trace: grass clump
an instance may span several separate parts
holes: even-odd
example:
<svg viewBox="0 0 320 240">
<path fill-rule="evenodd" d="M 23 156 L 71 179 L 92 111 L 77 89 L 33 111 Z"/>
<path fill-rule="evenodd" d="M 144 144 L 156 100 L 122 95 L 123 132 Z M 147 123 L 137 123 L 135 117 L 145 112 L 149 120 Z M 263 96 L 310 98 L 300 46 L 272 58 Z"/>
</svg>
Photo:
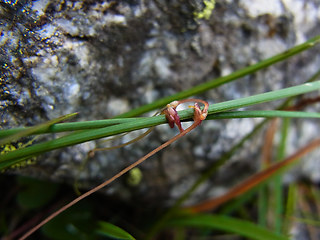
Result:
<svg viewBox="0 0 320 240">
<path fill-rule="evenodd" d="M 150 218 L 143 225 L 143 233 L 137 230 L 138 226 L 133 227 L 133 232 L 100 219 L 93 219 L 90 207 L 84 207 L 84 221 L 93 223 L 86 227 L 80 219 L 76 220 L 80 210 L 75 211 L 71 209 L 50 227 L 45 227 L 44 234 L 52 239 L 57 239 L 64 234 L 69 237 L 73 236 L 77 239 L 99 239 L 100 235 L 115 237 L 120 236 L 124 239 L 135 239 L 134 236 L 139 239 L 155 239 L 162 231 L 169 232 L 174 236 L 184 236 L 191 231 L 193 236 L 208 238 L 215 236 L 217 232 L 230 233 L 252 239 L 288 239 L 287 235 L 293 218 L 298 221 L 317 223 L 318 219 L 314 218 L 308 218 L 309 209 L 304 208 L 304 215 L 299 218 L 295 218 L 294 201 L 295 191 L 303 191 L 300 184 L 294 184 L 286 194 L 281 178 L 281 173 L 293 163 L 306 154 L 320 146 L 320 139 L 315 139 L 288 157 L 285 153 L 291 118 L 320 118 L 320 114 L 314 112 L 296 111 L 302 107 L 318 102 L 310 100 L 296 105 L 290 103 L 296 96 L 320 90 L 319 71 L 307 83 L 284 89 L 219 103 L 209 106 L 206 121 L 222 119 L 239 118 L 266 118 L 226 153 L 203 173 L 199 178 L 178 200 L 172 207 L 163 212 L 155 220 Z M 258 71 L 308 49 L 320 42 L 320 35 L 304 43 L 275 56 L 221 78 L 215 79 L 208 82 L 156 101 L 118 116 L 112 119 L 81 122 L 60 123 L 73 115 L 74 113 L 34 127 L 9 129 L 0 131 L 0 142 L 4 147 L 0 159 L 0 169 L 3 170 L 46 152 L 106 137 L 157 126 L 161 124 L 168 124 L 165 114 L 151 117 L 136 117 L 149 111 L 161 108 L 170 102 L 194 96 Z M 277 152 L 276 162 L 264 164 L 262 170 L 233 188 L 224 195 L 187 208 L 180 207 L 196 189 L 219 169 L 239 149 L 265 126 L 273 118 L 283 118 L 280 142 Z M 64 136 L 31 145 L 18 148 L 8 148 L 9 144 L 25 137 L 31 137 L 54 132 L 66 132 Z M 250 110 L 237 111 L 236 109 L 255 105 L 281 99 L 288 99 L 276 109 L 266 111 Z M 0 230 L 3 234 L 12 237 L 18 236 L 37 221 L 23 223 L 24 219 L 20 218 L 18 222 L 24 227 L 23 231 L 18 228 L 9 231 L 8 220 L 2 220 L 4 226 Z M 258 213 L 255 219 L 249 216 L 242 217 L 248 201 L 254 202 Z M 193 121 L 195 108 L 177 112 L 181 121 Z M 265 221 L 270 213 L 270 206 L 275 206 L 276 212 L 274 216 L 275 221 L 271 224 Z M 313 195 L 314 202 L 318 201 L 320 194 L 309 184 L 308 189 Z M 278 131 L 276 127 L 266 138 L 272 147 L 273 135 Z M 60 232 L 59 228 L 72 229 L 72 234 Z M 28 186 L 41 186 L 31 182 Z M 267 148 L 264 155 L 273 150 Z M 70 221 L 77 221 L 74 225 L 70 226 Z M 42 193 L 35 194 L 34 198 L 38 198 Z M 214 210 L 215 214 L 205 213 L 203 211 L 210 212 Z M 299 200 L 303 203 L 311 199 Z M 6 219 L 5 215 L 1 215 L 1 219 Z M 275 187 L 270 190 L 270 183 Z M 258 196 L 255 201 L 252 196 Z M 288 200 L 284 199 L 287 193 Z M 45 200 L 50 203 L 50 198 Z"/>
</svg>

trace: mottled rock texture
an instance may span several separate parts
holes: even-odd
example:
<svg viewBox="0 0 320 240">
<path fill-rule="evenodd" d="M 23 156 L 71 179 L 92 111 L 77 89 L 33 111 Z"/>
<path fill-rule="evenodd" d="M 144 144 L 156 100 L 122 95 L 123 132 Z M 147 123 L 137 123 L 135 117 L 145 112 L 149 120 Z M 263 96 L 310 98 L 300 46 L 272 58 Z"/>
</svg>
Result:
<svg viewBox="0 0 320 240">
<path fill-rule="evenodd" d="M 109 118 L 134 108 L 231 72 L 281 52 L 320 33 L 320 3 L 316 1 L 285 0 L 263 1 L 242 0 L 236 1 L 218 1 L 212 14 L 201 20 L 196 16 L 207 8 L 202 1 L 137 0 L 127 1 L 74 1 L 45 0 L 41 1 L 1 1 L 0 8 L 1 117 L 2 128 L 39 123 L 68 113 L 79 112 L 78 121 Z M 119 194 L 123 198 L 137 197 L 143 199 L 155 198 L 170 201 L 178 196 L 211 164 L 255 126 L 261 120 L 255 119 L 206 121 L 192 133 L 150 159 L 141 166 L 142 182 L 133 188 L 128 185 L 125 177 L 110 186 L 105 192 Z M 92 186 L 113 175 L 124 167 L 133 162 L 177 133 L 166 126 L 160 126 L 146 139 L 125 148 L 108 152 L 100 152 L 83 166 L 88 151 L 96 146 L 103 146 L 102 143 L 87 143 L 47 154 L 39 159 L 38 164 L 21 170 L 25 174 L 72 183 L 77 179 L 87 186 Z M 278 89 L 302 83 L 318 70 L 320 63 L 319 46 L 311 50 L 284 62 L 199 96 L 212 104 L 222 101 L 229 100 Z M 199 190 L 195 198 L 205 198 L 234 183 L 256 170 L 263 141 L 261 135 L 235 155 L 214 179 Z M 318 122 L 309 120 L 295 121 L 290 133 L 289 154 L 319 134 Z M 306 176 L 314 181 L 320 181 L 320 165 L 316 153 L 303 160 L 300 170 L 291 176 Z M 271 109 L 276 103 L 257 105 L 256 109 Z"/>
</svg>

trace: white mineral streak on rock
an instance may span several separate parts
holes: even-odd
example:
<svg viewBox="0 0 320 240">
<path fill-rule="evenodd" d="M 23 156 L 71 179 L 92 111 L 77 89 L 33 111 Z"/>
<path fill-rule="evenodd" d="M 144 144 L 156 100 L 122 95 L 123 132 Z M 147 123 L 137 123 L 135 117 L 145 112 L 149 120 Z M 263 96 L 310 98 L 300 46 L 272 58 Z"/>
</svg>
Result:
<svg viewBox="0 0 320 240">
<path fill-rule="evenodd" d="M 255 18 L 262 15 L 267 14 L 269 14 L 275 17 L 277 17 L 283 14 L 283 7 L 281 1 L 282 0 L 257 0 L 259 1 L 253 0 L 241 0 L 240 2 L 240 6 L 247 10 L 250 16 L 250 17 Z"/>
</svg>

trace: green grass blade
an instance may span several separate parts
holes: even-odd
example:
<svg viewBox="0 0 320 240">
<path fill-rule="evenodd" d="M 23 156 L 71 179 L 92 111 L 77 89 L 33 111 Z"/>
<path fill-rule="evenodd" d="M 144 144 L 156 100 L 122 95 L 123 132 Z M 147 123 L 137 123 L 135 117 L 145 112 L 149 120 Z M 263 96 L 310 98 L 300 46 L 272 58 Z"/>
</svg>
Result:
<svg viewBox="0 0 320 240">
<path fill-rule="evenodd" d="M 289 240 L 286 236 L 274 233 L 266 229 L 251 222 L 239 219 L 228 217 L 226 216 L 214 215 L 196 214 L 198 215 L 184 216 L 180 218 L 173 219 L 168 221 L 167 225 L 171 227 L 186 227 L 203 228 L 215 230 L 219 230 L 227 232 L 236 234 L 240 236 L 250 238 L 248 239 L 265 240 Z"/>
<path fill-rule="evenodd" d="M 214 104 L 209 107 L 209 115 L 217 112 L 226 111 L 237 108 L 251 105 L 287 97 L 293 96 L 315 90 L 319 88 L 320 82 L 318 81 L 312 83 L 307 83 L 302 85 L 261 94 L 252 96 L 245 98 Z M 109 126 L 115 124 L 125 123 L 132 122 L 139 120 L 145 119 L 147 118 L 134 118 L 130 119 L 109 119 L 92 121 L 80 122 L 68 123 L 54 124 L 53 126 L 50 120 L 50 126 L 46 126 L 44 127 L 41 125 L 29 128 L 15 129 L 4 130 L 0 131 L 0 138 L 5 136 L 9 136 L 18 132 L 22 131 L 26 134 L 30 135 L 31 133 L 36 134 L 54 132 L 70 131 L 87 129 L 98 128 Z M 182 120 L 185 119 L 191 118 L 194 110 L 190 110 L 180 111 L 179 113 Z M 54 121 L 62 121 L 58 118 L 57 120 L 51 120 Z M 165 122 L 158 122 L 158 125 Z M 262 118 L 264 117 L 262 113 L 260 113 Z M 269 117 L 266 112 L 265 117 Z M 45 125 L 49 123 L 45 123 Z"/>
<path fill-rule="evenodd" d="M 221 209 L 218 210 L 219 215 L 227 215 L 229 216 L 233 214 L 237 214 L 237 216 L 241 215 L 241 218 L 247 219 L 252 217 L 248 215 L 251 214 L 245 210 L 247 209 L 244 207 L 248 205 L 248 204 L 252 204 L 253 201 L 255 201 L 256 197 L 257 196 L 256 191 L 252 190 L 254 191 L 249 191 L 240 196 L 239 197 L 232 200 L 231 200 L 222 206 L 221 205 Z"/>
<path fill-rule="evenodd" d="M 125 132 L 127 132 L 145 128 L 156 125 L 160 123 L 165 123 L 166 119 L 164 115 L 152 117 L 139 120 L 133 122 L 120 124 L 108 127 L 91 130 L 86 130 L 74 133 L 61 137 L 60 138 L 37 144 L 24 148 L 13 151 L 6 154 L 0 155 L 0 169 L 10 166 L 12 160 L 16 160 L 13 162 L 15 163 L 19 162 L 19 159 L 29 157 L 43 153 L 49 151 L 77 144 L 88 141 L 99 139 L 105 137 L 116 135 Z"/>
<path fill-rule="evenodd" d="M 143 118 L 119 118 L 115 119 L 110 119 L 96 120 L 90 121 L 76 122 L 60 123 L 41 128 L 35 129 L 34 128 L 39 126 L 31 127 L 16 128 L 4 130 L 0 130 L 0 139 L 6 137 L 23 132 L 28 135 L 35 134 L 56 133 L 61 132 L 81 130 L 84 130 L 100 128 L 109 126 L 122 123 L 126 123 L 134 121 Z"/>
<path fill-rule="evenodd" d="M 267 185 L 263 184 L 258 190 L 258 221 L 259 225 L 263 227 L 267 226 L 268 212 L 268 205 L 269 195 Z"/>
<path fill-rule="evenodd" d="M 197 95 L 208 90 L 219 86 L 260 70 L 276 63 L 284 60 L 292 56 L 308 49 L 312 47 L 320 42 L 320 35 L 319 35 L 302 44 L 296 46 L 284 52 L 255 64 L 237 71 L 233 72 L 232 74 L 215 79 L 205 83 L 201 84 L 189 89 L 167 97 L 158 100 L 151 103 L 132 110 L 126 113 L 120 115 L 117 117 L 132 117 L 137 116 L 155 109 L 158 109 L 164 106 L 168 103 L 177 100 L 187 98 L 191 96 Z"/>
<path fill-rule="evenodd" d="M 320 78 L 320 69 L 310 77 L 307 82 L 311 82 L 315 81 Z"/>
<path fill-rule="evenodd" d="M 241 118 L 273 118 L 277 117 L 282 118 L 318 118 L 320 117 L 320 113 L 306 112 L 292 111 L 270 110 L 256 110 L 252 111 L 234 111 L 211 114 L 207 116 L 206 120 L 226 119 Z"/>
<path fill-rule="evenodd" d="M 213 104 L 209 107 L 209 111 L 208 111 L 210 114 L 216 112 L 226 111 L 247 106 L 276 100 L 293 96 L 309 92 L 320 88 L 320 81 L 314 81 L 316 82 L 302 84 L 296 86 L 283 89 L 264 93 L 239 99 L 224 102 L 215 104 Z"/>
<path fill-rule="evenodd" d="M 161 124 L 166 123 L 166 119 L 164 115 L 161 115 L 152 117 L 139 119 L 135 121 L 116 125 L 108 127 L 78 132 L 56 139 L 41 143 L 1 155 L 0 156 L 0 168 L 11 165 L 11 160 L 33 156 L 45 152 L 89 141 L 122 133 L 150 127 Z M 271 92 L 256 95 L 236 100 L 229 101 L 212 105 L 209 108 L 209 113 L 214 113 L 256 104 L 297 95 L 316 90 L 320 88 L 320 81 L 309 83 L 296 86 Z M 190 118 L 193 116 L 193 109 L 189 109 L 178 112 L 182 120 Z"/>
<path fill-rule="evenodd" d="M 48 129 L 54 124 L 58 122 L 60 122 L 72 117 L 78 114 L 79 113 L 71 113 L 46 122 L 35 126 L 26 128 L 20 131 L 15 132 L 12 134 L 7 135 L 3 133 L 5 131 L 0 131 L 0 138 L 4 138 L 0 140 L 0 145 L 3 145 L 11 142 L 23 137 L 33 134 L 38 131 L 42 131 Z"/>
<path fill-rule="evenodd" d="M 290 227 L 292 220 L 292 216 L 294 216 L 296 206 L 297 198 L 297 188 L 295 184 L 290 184 L 289 187 L 287 195 L 285 214 L 284 222 L 283 227 L 283 232 L 288 235 L 290 231 Z"/>
<path fill-rule="evenodd" d="M 121 228 L 110 223 L 102 221 L 99 221 L 98 224 L 99 225 L 97 230 L 95 231 L 101 235 L 105 236 L 110 237 L 113 239 L 133 240 L 135 240 L 135 238 L 127 232 Z"/>
<path fill-rule="evenodd" d="M 85 130 L 101 128 L 123 123 L 133 122 L 138 120 L 147 119 L 142 117 L 138 118 L 119 118 L 98 120 L 90 121 L 76 122 L 60 123 L 37 129 L 34 129 L 34 127 L 16 128 L 4 130 L 0 130 L 0 139 L 17 134 L 23 132 L 23 136 L 27 136 L 37 134 L 55 133 L 71 131 Z M 267 118 L 278 117 L 301 118 L 319 118 L 319 113 L 314 113 L 282 111 L 232 111 L 234 112 L 217 113 L 208 115 L 207 120 L 216 119 L 242 118 Z M 191 120 L 190 116 L 187 120 Z"/>
<path fill-rule="evenodd" d="M 267 102 L 269 101 L 273 101 L 302 94 L 316 90 L 320 89 L 320 81 L 314 81 L 316 82 L 302 84 L 296 86 L 278 90 L 264 93 L 243 98 L 239 99 L 232 100 L 224 102 L 213 104 L 210 105 L 208 111 L 208 115 L 215 113 L 227 111 L 232 110 L 237 108 L 241 108 L 249 106 Z M 182 120 L 190 118 L 194 112 L 191 108 L 187 110 L 179 111 L 179 115 Z"/>
<path fill-rule="evenodd" d="M 276 175 L 274 181 L 273 197 L 275 201 L 275 205 L 274 209 L 270 209 L 270 210 L 275 212 L 275 221 L 274 225 L 276 233 L 281 233 L 283 226 L 283 220 L 284 208 L 283 210 L 284 202 L 284 195 L 283 188 L 282 175 Z M 281 134 L 280 143 L 277 150 L 277 161 L 282 161 L 280 160 L 285 159 L 286 153 L 286 147 L 288 132 L 289 131 L 290 119 L 285 117 L 282 121 Z"/>
</svg>

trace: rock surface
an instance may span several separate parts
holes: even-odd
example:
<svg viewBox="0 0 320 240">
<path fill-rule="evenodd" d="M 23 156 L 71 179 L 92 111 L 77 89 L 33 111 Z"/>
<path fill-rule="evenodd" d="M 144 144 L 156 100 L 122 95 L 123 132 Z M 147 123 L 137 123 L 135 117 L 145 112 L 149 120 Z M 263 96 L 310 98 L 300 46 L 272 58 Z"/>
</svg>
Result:
<svg viewBox="0 0 320 240">
<path fill-rule="evenodd" d="M 213 14 L 200 17 L 207 7 L 202 1 L 168 1 L 162 0 L 102 1 L 71 1 L 45 0 L 32 2 L 26 1 L 8 1 L 0 3 L 1 29 L 0 43 L 1 85 L 1 128 L 35 124 L 73 112 L 79 112 L 78 121 L 108 118 L 145 104 L 239 69 L 281 52 L 320 33 L 320 3 L 316 1 L 282 0 L 266 1 L 217 1 Z M 163 199 L 168 203 L 183 193 L 204 170 L 253 128 L 261 119 L 207 121 L 190 134 L 141 165 L 142 181 L 136 187 L 129 186 L 125 177 L 110 186 L 106 192 L 130 199 L 133 195 L 145 199 Z M 92 186 L 113 175 L 124 167 L 133 162 L 177 133 L 166 126 L 159 126 L 150 136 L 133 145 L 117 150 L 99 153 L 83 166 L 88 150 L 104 144 L 91 142 L 49 153 L 39 159 L 38 165 L 21 170 L 25 174 L 72 183 L 76 179 L 87 186 Z M 255 74 L 210 91 L 200 96 L 211 104 L 287 87 L 302 83 L 315 73 L 320 65 L 320 48 L 318 47 Z M 200 189 L 191 201 L 197 201 L 219 193 L 229 186 L 256 170 L 263 140 L 260 136 L 230 160 L 212 180 L 217 187 L 212 188 L 212 183 L 208 183 Z M 295 121 L 290 136 L 289 154 L 319 134 L 319 128 L 316 121 L 306 120 Z M 301 170 L 295 173 L 295 177 L 306 176 L 313 181 L 320 181 L 319 152 L 311 155 L 303 161 Z M 269 109 L 277 105 L 272 103 L 256 106 L 260 109 Z"/>
</svg>

